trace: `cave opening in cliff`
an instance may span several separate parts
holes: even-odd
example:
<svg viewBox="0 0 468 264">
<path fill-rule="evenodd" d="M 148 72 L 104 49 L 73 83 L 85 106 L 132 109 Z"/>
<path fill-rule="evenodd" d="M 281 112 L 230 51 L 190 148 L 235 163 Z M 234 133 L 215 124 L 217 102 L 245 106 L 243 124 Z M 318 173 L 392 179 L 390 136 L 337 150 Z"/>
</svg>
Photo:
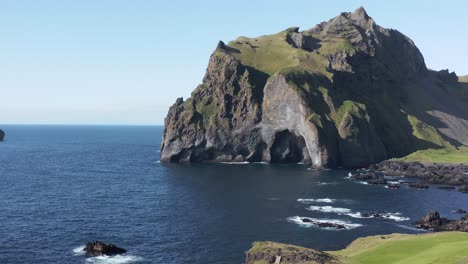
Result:
<svg viewBox="0 0 468 264">
<path fill-rule="evenodd" d="M 270 154 L 271 156 L 271 162 L 276 163 L 296 163 L 304 161 L 304 153 L 307 153 L 307 147 L 304 139 L 302 136 L 298 136 L 292 133 L 288 130 L 284 130 L 275 134 L 275 138 L 272 145 Z"/>
</svg>

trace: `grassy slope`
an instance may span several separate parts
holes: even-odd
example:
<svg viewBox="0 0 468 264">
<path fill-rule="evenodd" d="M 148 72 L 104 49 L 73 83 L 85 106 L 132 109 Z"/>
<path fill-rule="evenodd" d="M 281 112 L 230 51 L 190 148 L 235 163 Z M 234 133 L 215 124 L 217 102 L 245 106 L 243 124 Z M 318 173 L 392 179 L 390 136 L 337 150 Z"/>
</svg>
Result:
<svg viewBox="0 0 468 264">
<path fill-rule="evenodd" d="M 369 263 L 390 264 L 400 264 L 407 263 L 416 264 L 437 263 L 452 264 L 468 263 L 468 233 L 456 232 L 442 232 L 440 233 L 434 233 L 414 235 L 406 234 L 399 234 L 383 235 L 360 238 L 351 243 L 347 248 L 339 251 L 335 251 L 325 252 L 334 258 L 344 264 L 365 264 Z M 249 251 L 250 253 L 261 252 L 266 253 L 273 248 L 281 248 L 285 255 L 289 252 L 297 250 L 301 251 L 308 250 L 320 255 L 320 252 L 313 250 L 295 246 L 271 242 L 257 242 Z M 264 263 L 261 261 L 255 264 Z"/>
<path fill-rule="evenodd" d="M 277 34 L 264 36 L 256 38 L 239 37 L 239 38 L 231 42 L 227 45 L 239 51 L 240 52 L 231 52 L 230 54 L 249 66 L 257 69 L 270 75 L 280 72 L 292 69 L 303 70 L 310 72 L 322 73 L 326 76 L 330 77 L 331 73 L 325 70 L 329 62 L 326 57 L 315 52 L 308 52 L 301 49 L 294 48 L 285 41 L 287 33 L 287 31 L 283 31 Z"/>
<path fill-rule="evenodd" d="M 468 147 L 462 147 L 458 149 L 453 148 L 447 149 L 433 149 L 421 150 L 413 153 L 401 159 L 401 160 L 406 161 L 417 161 L 425 163 L 445 163 L 464 164 L 468 164 Z"/>
<path fill-rule="evenodd" d="M 376 236 L 361 238 L 355 241 L 344 250 L 329 253 L 340 256 L 345 263 L 355 264 L 360 263 L 377 263 L 381 264 L 392 263 L 410 263 L 414 264 L 433 263 L 468 263 L 468 233 L 454 232 L 444 232 L 442 233 L 434 233 L 419 235 L 397 234 L 382 236 Z"/>
<path fill-rule="evenodd" d="M 420 121 L 416 117 L 408 115 L 408 119 L 413 127 L 413 133 L 417 138 L 424 139 L 437 145 L 440 146 L 440 149 L 432 149 L 420 150 L 400 159 L 404 161 L 417 161 L 427 163 L 445 163 L 468 164 L 468 147 L 464 147 L 456 148 L 442 138 L 437 130 Z M 468 90 L 468 85 L 465 85 L 465 82 L 468 82 L 468 76 L 459 76 L 460 86 L 455 88 L 460 88 L 460 98 L 468 98 L 466 95 Z"/>
</svg>

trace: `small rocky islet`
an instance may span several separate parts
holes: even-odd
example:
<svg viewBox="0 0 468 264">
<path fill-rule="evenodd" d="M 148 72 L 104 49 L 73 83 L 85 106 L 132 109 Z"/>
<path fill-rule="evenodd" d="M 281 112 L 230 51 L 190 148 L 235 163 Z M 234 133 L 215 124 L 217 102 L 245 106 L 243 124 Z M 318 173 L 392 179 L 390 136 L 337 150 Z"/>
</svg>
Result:
<svg viewBox="0 0 468 264">
<path fill-rule="evenodd" d="M 5 133 L 4 131 L 0 129 L 0 142 L 3 141 L 4 141 Z"/>
<path fill-rule="evenodd" d="M 127 252 L 125 249 L 115 246 L 117 245 L 111 244 L 107 244 L 103 242 L 99 241 L 94 241 L 92 242 L 87 242 L 83 250 L 86 254 L 86 255 L 93 256 L 100 256 L 104 255 L 108 256 L 112 256 L 126 253 Z"/>
</svg>

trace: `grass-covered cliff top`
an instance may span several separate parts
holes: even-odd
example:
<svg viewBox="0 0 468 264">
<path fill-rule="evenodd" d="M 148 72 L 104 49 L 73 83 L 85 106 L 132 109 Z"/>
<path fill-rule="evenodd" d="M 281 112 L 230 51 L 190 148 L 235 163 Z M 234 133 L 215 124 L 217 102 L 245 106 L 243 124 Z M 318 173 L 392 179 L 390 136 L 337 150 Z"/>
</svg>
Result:
<svg viewBox="0 0 468 264">
<path fill-rule="evenodd" d="M 460 76 L 459 79 L 460 82 L 468 83 L 468 75 L 464 75 L 466 76 Z"/>
<path fill-rule="evenodd" d="M 255 38 L 240 37 L 235 40 L 228 43 L 228 46 L 232 48 L 229 53 L 246 65 L 254 68 L 270 75 L 280 72 L 288 71 L 293 69 L 304 70 L 308 72 L 314 72 L 321 73 L 329 77 L 331 76 L 330 72 L 326 71 L 328 61 L 326 57 L 318 52 L 311 52 L 301 49 L 296 48 L 287 42 L 286 38 L 290 30 L 286 30 L 279 33 L 271 35 L 267 35 Z"/>
<path fill-rule="evenodd" d="M 408 263 L 416 264 L 437 263 L 451 264 L 468 263 L 468 233 L 456 232 L 443 232 L 439 233 L 434 233 L 414 235 L 406 234 L 399 234 L 383 235 L 360 238 L 351 243 L 347 248 L 338 251 L 322 252 L 301 247 L 271 242 L 256 242 L 252 248 L 246 253 L 250 254 L 272 252 L 276 252 L 281 249 L 282 254 L 286 255 L 290 252 L 308 252 L 319 255 L 327 256 L 327 263 L 341 263 L 345 264 L 374 263 L 385 264 Z M 246 262 L 249 264 L 262 264 L 266 262 L 262 260 Z M 296 263 L 318 263 L 313 261 L 295 262 Z M 293 263 L 291 262 L 280 262 L 283 263 Z"/>
</svg>

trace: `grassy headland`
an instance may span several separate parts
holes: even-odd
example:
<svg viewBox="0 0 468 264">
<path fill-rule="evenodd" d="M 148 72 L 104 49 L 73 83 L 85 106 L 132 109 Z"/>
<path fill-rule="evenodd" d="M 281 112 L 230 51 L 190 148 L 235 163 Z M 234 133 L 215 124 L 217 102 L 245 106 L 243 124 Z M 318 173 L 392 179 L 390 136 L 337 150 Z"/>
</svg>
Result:
<svg viewBox="0 0 468 264">
<path fill-rule="evenodd" d="M 259 256 L 259 252 L 266 254 L 277 254 L 281 248 L 281 255 L 285 261 L 291 253 L 299 254 L 306 253 L 310 260 L 295 262 L 282 261 L 281 263 L 319 263 L 311 259 L 323 260 L 327 263 L 358 264 L 373 263 L 385 264 L 398 263 L 409 263 L 416 264 L 437 263 L 452 264 L 468 263 L 468 233 L 456 232 L 442 232 L 440 233 L 434 233 L 413 235 L 407 234 L 399 234 L 383 235 L 360 238 L 351 243 L 347 248 L 337 251 L 323 252 L 301 247 L 271 242 L 256 242 L 251 249 L 247 252 L 248 256 Z M 258 264 L 267 263 L 267 261 L 262 259 L 247 259 L 247 264 Z"/>
</svg>

